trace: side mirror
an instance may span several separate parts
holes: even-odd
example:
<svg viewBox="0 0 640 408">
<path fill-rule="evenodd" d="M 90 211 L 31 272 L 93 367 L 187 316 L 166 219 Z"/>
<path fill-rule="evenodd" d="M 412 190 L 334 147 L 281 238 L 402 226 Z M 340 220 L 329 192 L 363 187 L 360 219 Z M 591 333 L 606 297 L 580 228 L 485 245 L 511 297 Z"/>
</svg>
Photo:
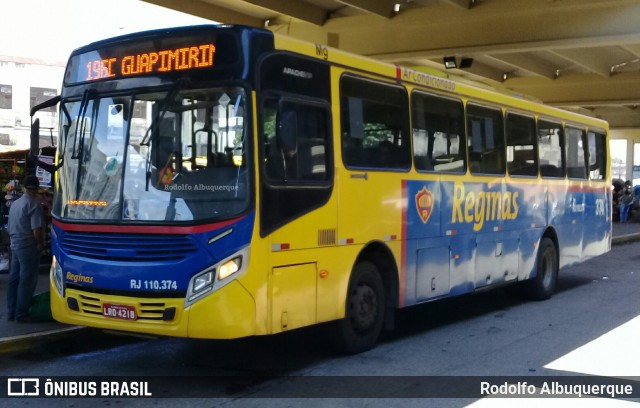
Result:
<svg viewBox="0 0 640 408">
<path fill-rule="evenodd" d="M 37 117 L 31 124 L 30 144 L 30 148 L 29 155 L 32 157 L 37 157 L 40 152 L 39 144 L 40 130 L 40 125 L 39 120 Z"/>
<path fill-rule="evenodd" d="M 40 126 L 39 117 L 34 120 L 32 119 L 30 138 L 30 142 L 29 157 L 38 165 L 47 171 L 53 174 L 61 164 L 60 162 L 57 167 L 40 161 L 38 157 L 40 152 L 40 148 L 39 144 L 40 138 Z M 39 110 L 57 105 L 61 100 L 61 96 L 59 95 L 33 107 L 30 112 L 32 118 Z"/>
<path fill-rule="evenodd" d="M 36 118 L 33 122 L 31 126 L 30 143 L 29 158 L 37 165 L 52 174 L 56 171 L 59 166 L 57 167 L 51 164 L 44 162 L 39 159 L 40 149 L 39 144 L 40 132 L 40 128 L 39 119 Z"/>
</svg>

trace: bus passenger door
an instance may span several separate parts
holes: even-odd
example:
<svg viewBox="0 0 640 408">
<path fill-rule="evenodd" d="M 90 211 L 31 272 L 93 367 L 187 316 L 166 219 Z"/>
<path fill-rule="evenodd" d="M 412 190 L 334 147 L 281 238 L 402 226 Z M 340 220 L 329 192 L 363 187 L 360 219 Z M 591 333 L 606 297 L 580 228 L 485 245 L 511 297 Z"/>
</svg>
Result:
<svg viewBox="0 0 640 408">
<path fill-rule="evenodd" d="M 269 287 L 271 330 L 276 332 L 304 326 L 329 319 L 324 316 L 328 308 L 334 319 L 337 300 L 336 279 L 319 277 L 320 271 L 334 271 L 335 257 L 328 254 L 336 242 L 336 204 L 332 194 L 334 172 L 331 137 L 331 111 L 329 103 L 329 69 L 325 64 L 291 55 L 276 53 L 264 59 L 260 67 L 260 77 L 258 93 L 258 146 L 260 234 L 271 249 Z"/>
<path fill-rule="evenodd" d="M 588 176 L 586 164 L 586 159 L 588 155 L 586 139 L 586 133 L 584 129 L 565 126 L 566 142 L 566 163 L 567 175 L 570 181 L 565 200 L 565 212 L 568 223 L 566 230 L 567 233 L 565 242 L 561 245 L 564 255 L 561 259 L 560 263 L 569 265 L 581 261 L 583 249 L 583 236 L 586 230 L 594 226 L 584 224 L 585 219 L 586 197 L 589 189 Z"/>
<path fill-rule="evenodd" d="M 565 205 L 568 224 L 566 228 L 567 233 L 564 250 L 565 260 L 567 264 L 573 264 L 581 261 L 582 256 L 583 234 L 585 229 L 590 228 L 590 226 L 584 224 L 585 200 L 585 195 L 584 190 L 586 182 L 579 182 L 579 187 L 570 188 L 566 196 L 567 201 Z"/>
<path fill-rule="evenodd" d="M 330 270 L 330 257 L 322 254 L 322 249 L 336 244 L 336 205 L 331 199 L 332 186 L 328 134 L 328 109 L 321 105 L 299 101 L 291 101 L 284 99 L 263 102 L 267 113 L 271 104 L 275 111 L 275 135 L 264 134 L 264 169 L 261 192 L 261 219 L 262 231 L 269 234 L 272 253 L 273 268 L 270 282 L 271 290 L 272 329 L 276 332 L 316 323 L 317 313 L 316 295 L 319 283 L 318 270 Z"/>
<path fill-rule="evenodd" d="M 588 174 L 591 185 L 586 197 L 585 220 L 588 224 L 583 237 L 583 259 L 593 257 L 602 254 L 610 249 L 611 227 L 611 191 L 606 181 L 607 169 L 606 165 L 607 159 L 607 144 L 605 131 L 589 130 L 587 134 L 588 146 Z"/>
</svg>

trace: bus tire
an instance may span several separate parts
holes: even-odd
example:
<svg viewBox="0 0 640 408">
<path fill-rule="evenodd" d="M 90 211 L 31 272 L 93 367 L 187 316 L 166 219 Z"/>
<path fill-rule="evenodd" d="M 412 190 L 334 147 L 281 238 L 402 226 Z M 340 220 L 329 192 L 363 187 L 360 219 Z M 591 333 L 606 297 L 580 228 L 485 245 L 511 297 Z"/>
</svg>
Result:
<svg viewBox="0 0 640 408">
<path fill-rule="evenodd" d="M 374 264 L 368 261 L 361 261 L 356 264 L 351 276 L 345 304 L 345 317 L 338 322 L 336 339 L 338 348 L 343 352 L 351 354 L 357 354 L 371 349 L 375 345 L 383 327 L 385 304 L 383 281 L 377 268 Z"/>
<path fill-rule="evenodd" d="M 536 260 L 536 277 L 524 282 L 524 286 L 525 294 L 530 298 L 534 300 L 545 300 L 550 298 L 555 291 L 558 275 L 558 255 L 557 250 L 551 238 L 543 237 L 540 243 Z"/>
</svg>

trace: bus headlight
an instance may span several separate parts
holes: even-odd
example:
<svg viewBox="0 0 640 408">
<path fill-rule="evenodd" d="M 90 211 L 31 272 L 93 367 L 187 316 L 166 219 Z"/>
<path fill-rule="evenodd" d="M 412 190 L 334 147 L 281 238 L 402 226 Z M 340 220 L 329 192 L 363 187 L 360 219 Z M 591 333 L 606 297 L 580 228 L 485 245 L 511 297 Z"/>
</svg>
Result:
<svg viewBox="0 0 640 408">
<path fill-rule="evenodd" d="M 188 288 L 185 301 L 185 307 L 191 306 L 191 304 L 221 288 L 241 275 L 247 270 L 249 262 L 249 247 L 247 246 L 216 264 L 198 273 L 191 278 Z"/>
<path fill-rule="evenodd" d="M 52 262 L 50 270 L 51 277 L 55 284 L 57 290 L 60 295 L 64 297 L 64 290 L 63 273 L 62 268 L 58 262 L 55 256 L 52 258 Z"/>
<path fill-rule="evenodd" d="M 242 265 L 242 255 L 237 257 L 229 260 L 225 262 L 219 267 L 218 274 L 218 280 L 222 280 L 226 278 L 239 271 Z"/>
<path fill-rule="evenodd" d="M 210 290 L 213 283 L 214 270 L 212 269 L 198 275 L 193 278 L 192 285 L 192 291 L 193 295 L 198 295 L 202 292 L 206 290 Z"/>
<path fill-rule="evenodd" d="M 223 260 L 216 266 L 217 274 L 217 278 L 216 287 L 220 287 L 231 281 L 228 278 L 233 276 L 235 278 L 247 270 L 249 259 L 249 247 L 247 246 Z"/>
</svg>

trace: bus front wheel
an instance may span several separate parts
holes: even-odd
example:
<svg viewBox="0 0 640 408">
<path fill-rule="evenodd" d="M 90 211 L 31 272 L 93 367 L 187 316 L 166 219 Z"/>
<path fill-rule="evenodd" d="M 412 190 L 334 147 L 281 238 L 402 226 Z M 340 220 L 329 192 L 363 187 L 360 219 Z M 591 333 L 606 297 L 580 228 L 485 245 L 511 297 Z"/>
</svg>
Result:
<svg viewBox="0 0 640 408">
<path fill-rule="evenodd" d="M 538 251 L 536 262 L 536 277 L 524 282 L 525 293 L 531 298 L 535 300 L 545 300 L 550 298 L 555 290 L 558 274 L 558 256 L 556 248 L 552 240 L 546 237 L 541 240 Z"/>
<path fill-rule="evenodd" d="M 337 338 L 339 348 L 346 353 L 355 354 L 369 350 L 375 345 L 383 326 L 385 304 L 383 283 L 377 267 L 368 260 L 357 263 L 352 273 L 346 298 L 345 317 L 338 322 L 338 329 Z"/>
</svg>

